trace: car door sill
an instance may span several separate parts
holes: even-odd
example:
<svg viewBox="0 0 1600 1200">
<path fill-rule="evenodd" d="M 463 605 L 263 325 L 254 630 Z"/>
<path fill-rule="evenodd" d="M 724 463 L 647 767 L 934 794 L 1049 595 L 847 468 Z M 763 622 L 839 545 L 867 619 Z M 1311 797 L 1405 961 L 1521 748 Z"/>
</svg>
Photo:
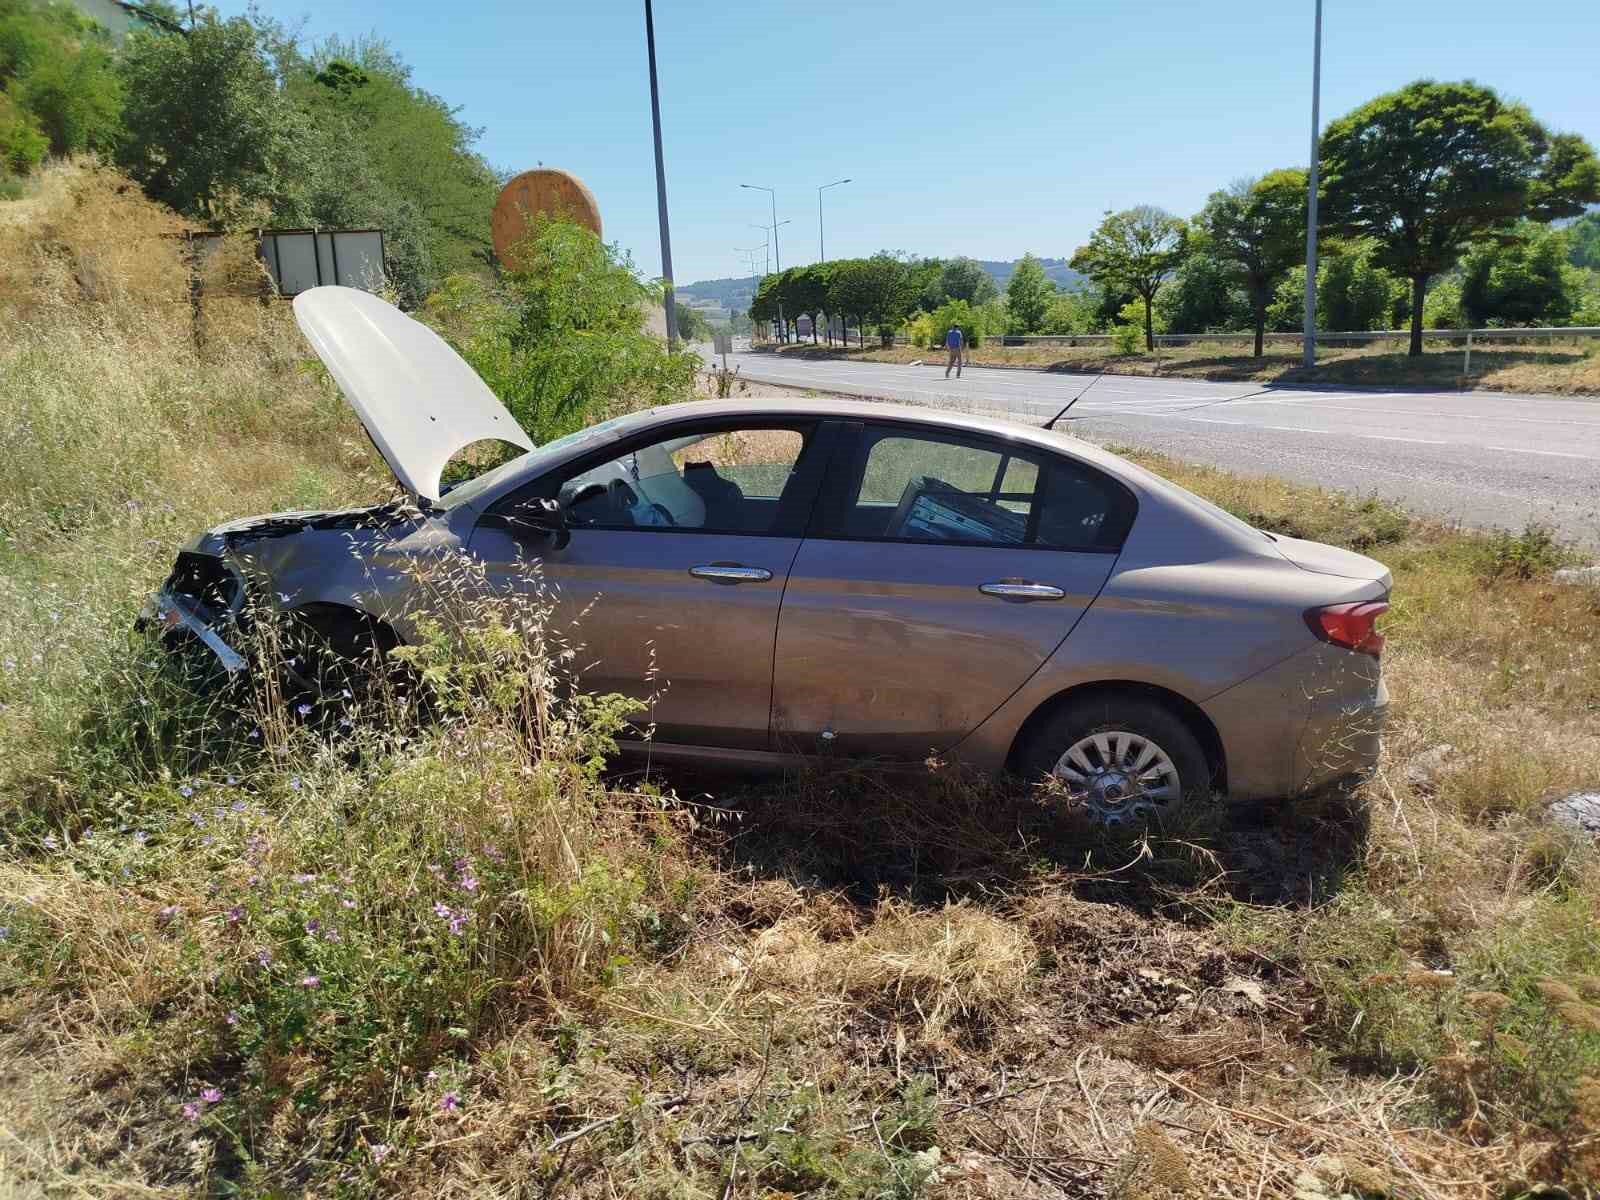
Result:
<svg viewBox="0 0 1600 1200">
<path fill-rule="evenodd" d="M 630 760 L 648 759 L 666 764 L 718 766 L 762 772 L 773 772 L 828 765 L 870 765 L 884 770 L 900 772 L 926 772 L 926 763 L 897 760 L 856 759 L 834 754 L 807 754 L 795 751 L 783 752 L 628 739 L 618 739 L 618 750 Z"/>
</svg>

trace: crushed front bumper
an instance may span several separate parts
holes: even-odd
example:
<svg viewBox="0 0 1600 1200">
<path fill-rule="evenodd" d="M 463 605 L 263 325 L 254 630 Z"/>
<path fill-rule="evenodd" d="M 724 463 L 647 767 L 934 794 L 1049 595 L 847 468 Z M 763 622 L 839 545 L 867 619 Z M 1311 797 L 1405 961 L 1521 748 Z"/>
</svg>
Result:
<svg viewBox="0 0 1600 1200">
<path fill-rule="evenodd" d="M 136 627 L 158 631 L 166 635 L 190 635 L 206 647 L 231 676 L 245 670 L 247 663 L 242 655 L 227 644 L 197 611 L 193 600 L 164 587 L 146 603 Z"/>
</svg>

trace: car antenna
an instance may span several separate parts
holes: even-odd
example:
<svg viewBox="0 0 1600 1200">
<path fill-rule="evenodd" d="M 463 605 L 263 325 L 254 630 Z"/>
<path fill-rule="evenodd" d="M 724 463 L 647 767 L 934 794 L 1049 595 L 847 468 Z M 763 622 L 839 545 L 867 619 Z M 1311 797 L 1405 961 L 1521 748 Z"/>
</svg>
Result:
<svg viewBox="0 0 1600 1200">
<path fill-rule="evenodd" d="M 1054 416 L 1044 424 L 1043 429 L 1048 430 L 1052 429 L 1056 422 L 1061 419 L 1074 404 L 1108 373 L 1109 366 L 1098 375 L 1075 396 Z"/>
</svg>

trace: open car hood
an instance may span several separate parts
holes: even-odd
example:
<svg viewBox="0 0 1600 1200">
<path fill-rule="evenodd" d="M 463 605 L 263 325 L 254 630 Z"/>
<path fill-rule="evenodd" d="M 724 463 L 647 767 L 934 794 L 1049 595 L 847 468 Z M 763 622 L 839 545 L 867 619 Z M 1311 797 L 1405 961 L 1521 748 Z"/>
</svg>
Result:
<svg viewBox="0 0 1600 1200">
<path fill-rule="evenodd" d="M 474 441 L 501 440 L 532 451 L 533 442 L 476 373 L 435 332 L 369 292 L 346 287 L 322 286 L 298 294 L 293 303 L 296 320 L 316 354 L 327 367 L 401 485 L 421 501 L 439 502 L 442 470 L 452 457 Z"/>
</svg>

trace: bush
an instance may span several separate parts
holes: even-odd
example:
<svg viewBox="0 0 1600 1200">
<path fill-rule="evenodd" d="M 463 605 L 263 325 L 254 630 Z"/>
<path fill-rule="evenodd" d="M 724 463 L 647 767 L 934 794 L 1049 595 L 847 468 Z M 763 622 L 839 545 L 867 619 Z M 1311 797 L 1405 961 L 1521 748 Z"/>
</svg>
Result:
<svg viewBox="0 0 1600 1200">
<path fill-rule="evenodd" d="M 964 300 L 951 300 L 942 305 L 926 318 L 929 337 L 928 345 L 934 348 L 944 347 L 946 337 L 951 328 L 960 328 L 968 348 L 976 347 L 981 344 L 984 333 L 984 326 L 981 312 Z"/>
<path fill-rule="evenodd" d="M 1118 324 L 1111 329 L 1112 342 L 1114 353 L 1119 356 L 1129 356 L 1141 354 L 1144 350 L 1144 330 L 1140 325 Z"/>
<path fill-rule="evenodd" d="M 49 148 L 49 140 L 35 118 L 20 108 L 0 91 L 0 169 L 0 176 L 7 172 L 26 175 L 40 164 Z"/>
<path fill-rule="evenodd" d="M 620 412 L 690 397 L 700 360 L 689 350 L 674 351 L 644 329 L 644 309 L 656 296 L 639 277 L 630 259 L 586 229 L 567 221 L 543 218 L 531 228 L 520 271 L 510 272 L 498 289 L 473 276 L 451 276 L 425 304 L 426 314 L 490 386 L 538 444 Z"/>
</svg>

